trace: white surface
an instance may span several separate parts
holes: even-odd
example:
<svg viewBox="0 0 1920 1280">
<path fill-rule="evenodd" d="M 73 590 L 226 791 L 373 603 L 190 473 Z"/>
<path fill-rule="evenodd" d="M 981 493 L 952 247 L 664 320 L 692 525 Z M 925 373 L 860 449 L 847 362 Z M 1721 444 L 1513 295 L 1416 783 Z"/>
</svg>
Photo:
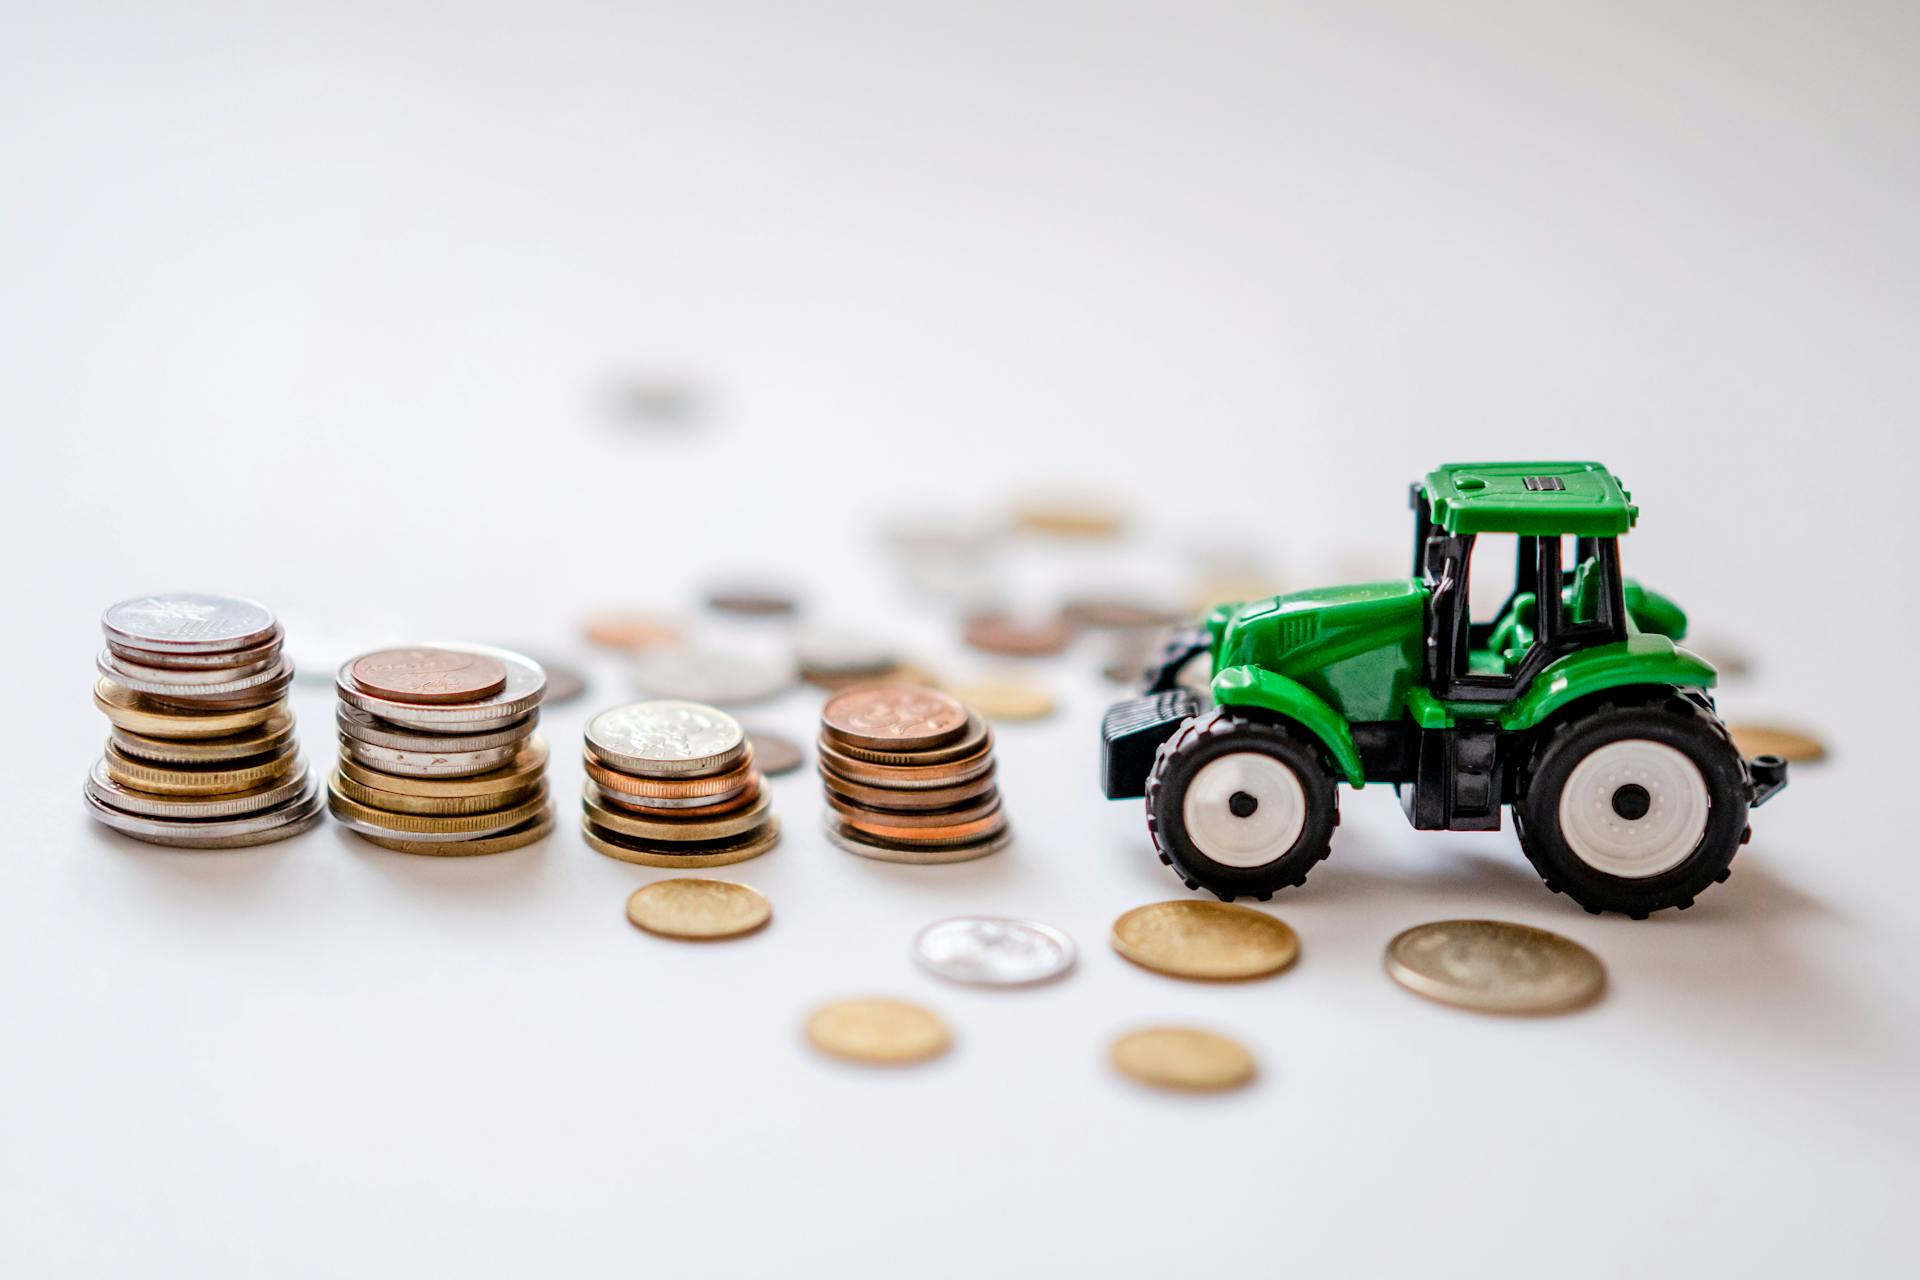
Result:
<svg viewBox="0 0 1920 1280">
<path fill-rule="evenodd" d="M 0 963 L 0 1270 L 12 1275 L 502 1274 L 1101 1275 L 1897 1274 L 1913 1257 L 1917 1049 L 1910 697 L 1917 331 L 1915 14 L 1911 5 L 843 6 L 402 6 L 12 5 L 0 44 L 0 414 L 9 721 Z M 1683 916 L 1595 920 L 1542 891 L 1506 834 L 1414 835 L 1384 790 L 1349 797 L 1333 859 L 1273 906 L 1304 938 L 1297 969 L 1251 986 L 1187 986 L 1127 966 L 1102 941 L 1117 913 L 1179 890 L 1150 854 L 1138 809 L 1095 796 L 1096 654 L 1047 672 L 1062 714 L 1001 736 L 1017 849 L 974 866 L 884 867 L 828 848 L 805 776 L 778 783 L 784 846 L 738 872 L 776 903 L 773 927 L 739 944 L 683 947 L 632 930 L 622 900 L 654 874 L 594 855 L 570 831 L 516 855 L 450 863 L 388 855 L 332 827 L 256 853 L 176 855 L 108 837 L 86 820 L 78 789 L 104 731 L 86 698 L 101 606 L 137 590 L 235 590 L 270 601 L 309 650 L 447 634 L 560 648 L 590 605 L 679 601 L 723 570 L 802 577 L 823 623 L 889 622 L 963 673 L 945 625 L 894 596 L 866 531 L 884 511 L 984 501 L 1020 481 L 1080 480 L 1135 493 L 1153 512 L 1132 553 L 1167 545 L 1267 547 L 1300 584 L 1403 563 L 1408 479 L 1466 455 L 1597 455 L 1625 474 L 1645 511 L 1627 566 L 1689 606 L 1704 637 L 1742 637 L 1759 671 L 1725 693 L 1729 715 L 1810 723 L 1836 750 L 1761 813 L 1732 879 Z M 1484 914 L 1562 930 L 1607 960 L 1612 992 L 1586 1015 L 1542 1022 L 1475 1018 L 1419 1001 L 1382 977 L 1381 946 L 1412 922 Z M 1022 993 L 949 988 L 912 965 L 908 942 L 932 918 L 971 911 L 1033 916 L 1068 929 L 1085 953 L 1067 981 Z M 815 1002 L 862 991 L 924 999 L 952 1020 L 957 1050 L 927 1069 L 874 1075 L 818 1059 L 797 1030 Z M 1234 1033 L 1260 1055 L 1259 1086 L 1217 1100 L 1156 1097 L 1116 1080 L 1103 1055 L 1117 1032 L 1164 1019 Z M 604 381 L 628 369 L 687 369 L 714 392 L 710 431 L 643 438 L 602 420 Z M 1060 554 L 1020 572 L 1032 596 L 1140 575 L 1143 560 Z M 592 698 L 550 715 L 556 793 L 569 799 L 586 712 L 626 691 L 603 669 Z M 302 684 L 296 710 L 316 762 L 331 744 L 326 690 Z M 813 705 L 798 695 L 754 721 L 801 734 Z"/>
</svg>

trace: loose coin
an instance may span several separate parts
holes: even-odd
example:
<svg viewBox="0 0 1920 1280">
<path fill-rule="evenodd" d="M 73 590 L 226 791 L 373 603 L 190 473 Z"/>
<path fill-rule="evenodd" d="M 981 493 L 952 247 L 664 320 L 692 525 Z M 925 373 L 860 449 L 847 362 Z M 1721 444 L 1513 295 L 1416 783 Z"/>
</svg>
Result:
<svg viewBox="0 0 1920 1280">
<path fill-rule="evenodd" d="M 682 699 L 712 705 L 738 705 L 768 700 L 792 686 L 796 673 L 791 660 L 680 646 L 645 651 L 635 658 L 632 675 L 639 689 L 653 697 Z"/>
<path fill-rule="evenodd" d="M 1825 746 L 1817 739 L 1789 730 L 1773 727 L 1749 725 L 1729 725 L 1728 730 L 1742 756 L 1750 760 L 1763 755 L 1772 755 L 1791 762 L 1816 762 L 1826 756 Z"/>
<path fill-rule="evenodd" d="M 696 775 L 726 771 L 734 766 L 744 753 L 745 733 L 735 718 L 711 706 L 680 700 L 657 700 L 614 707 L 594 715 L 585 728 L 586 743 L 593 756 L 605 765 L 622 771 L 652 775 Z"/>
<path fill-rule="evenodd" d="M 1294 963 L 1300 946 L 1294 931 L 1281 920 L 1246 906 L 1176 899 L 1130 909 L 1114 922 L 1110 943 L 1120 955 L 1141 966 L 1170 976 L 1208 980 L 1246 979 L 1276 973 Z"/>
<path fill-rule="evenodd" d="M 1029 686 L 1001 683 L 985 683 L 948 686 L 948 691 L 978 713 L 990 720 L 1013 722 L 1040 719 L 1052 715 L 1055 710 L 1055 700 L 1043 690 Z"/>
<path fill-rule="evenodd" d="M 968 646 L 980 651 L 1009 656 L 1049 656 L 1062 652 L 1074 639 L 1075 629 L 1063 619 L 1057 617 L 1024 622 L 1004 613 L 971 615 L 964 623 L 963 640 Z"/>
<path fill-rule="evenodd" d="M 1132 1032 L 1116 1040 L 1110 1053 L 1116 1069 L 1139 1082 L 1162 1088 L 1196 1091 L 1218 1091 L 1250 1083 L 1256 1071 L 1253 1057 L 1245 1047 L 1229 1038 L 1198 1029 L 1177 1027 L 1155 1027 Z"/>
<path fill-rule="evenodd" d="M 706 606 L 714 611 L 752 616 L 779 616 L 792 615 L 798 611 L 799 602 L 793 594 L 771 585 L 738 583 L 724 585 L 708 590 L 706 597 Z"/>
<path fill-rule="evenodd" d="M 588 685 L 584 673 L 573 664 L 555 659 L 548 655 L 535 653 L 528 655 L 546 672 L 547 684 L 542 700 L 542 706 L 563 705 L 580 697 L 586 692 Z"/>
<path fill-rule="evenodd" d="M 1387 972 L 1395 981 L 1418 994 L 1443 1003 L 1481 1011 L 1516 1014 L 1541 1014 L 1569 1011 L 1593 1002 L 1605 986 L 1605 969 L 1597 957 L 1585 947 L 1558 934 L 1523 925 L 1487 920 L 1448 920 L 1417 926 L 1395 936 L 1384 953 Z"/>
<path fill-rule="evenodd" d="M 674 878 L 654 882 L 632 893 L 626 906 L 630 922 L 648 932 L 667 937 L 692 940 L 713 940 L 739 937 L 764 927 L 772 917 L 772 906 L 760 892 L 742 883 L 698 878 Z"/>
<path fill-rule="evenodd" d="M 350 664 L 350 677 L 359 688 L 375 696 L 406 703 L 442 704 L 474 702 L 497 694 L 507 686 L 507 667 L 499 660 L 481 653 L 418 647 L 382 650 L 360 656 Z"/>
<path fill-rule="evenodd" d="M 914 685 L 888 683 L 858 686 L 830 697 L 822 709 L 822 724 L 834 738 L 854 746 L 877 750 L 925 751 L 956 738 L 969 726 L 967 708 L 947 694 Z"/>
<path fill-rule="evenodd" d="M 945 1052 L 952 1041 L 940 1016 L 921 1006 L 893 999 L 867 998 L 840 1001 L 815 1010 L 806 1023 L 806 1037 L 819 1050 L 844 1060 L 877 1065 L 906 1064 L 929 1060 Z"/>
<path fill-rule="evenodd" d="M 778 820 L 770 817 L 754 832 L 734 840 L 715 842 L 650 842 L 623 836 L 594 824 L 589 816 L 583 816 L 582 826 L 583 838 L 591 848 L 612 858 L 640 865 L 689 869 L 735 864 L 763 855 L 777 845 L 780 831 Z"/>
<path fill-rule="evenodd" d="M 598 615 L 589 619 L 585 625 L 586 637 L 590 643 L 602 647 L 620 650 L 630 650 L 675 643 L 681 638 L 678 626 L 660 618 L 646 615 L 614 613 Z"/>
<path fill-rule="evenodd" d="M 1181 621 L 1185 614 L 1143 600 L 1116 596 L 1085 596 L 1069 599 L 1061 608 L 1061 618 L 1068 626 L 1107 630 L 1135 630 L 1166 627 Z"/>
<path fill-rule="evenodd" d="M 798 744 L 780 735 L 754 729 L 747 734 L 753 749 L 755 759 L 762 774 L 768 776 L 776 776 L 791 772 L 804 763 L 806 755 Z"/>
<path fill-rule="evenodd" d="M 276 628 L 273 614 L 265 606 L 251 600 L 198 593 L 171 593 L 124 600 L 109 607 L 102 616 L 102 627 L 109 639 L 131 648 L 150 651 L 198 653 L 244 649 L 268 640 Z"/>
<path fill-rule="evenodd" d="M 997 917 L 971 916 L 941 920 L 921 930 L 914 940 L 914 957 L 927 970 L 952 981 L 985 986 L 1019 986 L 1043 982 L 1065 973 L 1074 963 L 1075 949 L 1070 939 L 1058 929 L 1037 922 Z"/>
<path fill-rule="evenodd" d="M 1104 538 L 1117 536 L 1126 525 L 1125 511 L 1117 501 L 1096 495 L 1059 493 L 1055 494 L 1029 494 L 1016 499 L 1013 512 L 1015 524 L 1025 531 L 1072 537 Z"/>
<path fill-rule="evenodd" d="M 853 630 L 816 628 L 804 632 L 795 642 L 796 661 L 804 677 L 813 682 L 835 682 L 880 676 L 892 670 L 898 664 L 898 656 L 892 645 L 879 636 Z"/>
<path fill-rule="evenodd" d="M 550 834 L 554 824 L 554 810 L 550 804 L 532 819 L 519 826 L 488 836 L 448 841 L 425 841 L 404 836 L 356 829 L 356 834 L 376 846 L 393 851 L 417 855 L 446 857 L 475 856 L 512 851 L 528 846 Z"/>
</svg>

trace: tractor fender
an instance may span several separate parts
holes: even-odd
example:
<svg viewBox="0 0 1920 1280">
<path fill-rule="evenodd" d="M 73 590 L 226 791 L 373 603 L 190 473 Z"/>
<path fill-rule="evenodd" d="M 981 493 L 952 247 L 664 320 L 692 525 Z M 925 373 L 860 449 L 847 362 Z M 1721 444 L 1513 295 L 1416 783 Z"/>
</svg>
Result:
<svg viewBox="0 0 1920 1280">
<path fill-rule="evenodd" d="M 1212 678 L 1211 693 L 1219 705 L 1258 707 L 1298 723 L 1321 742 L 1349 784 L 1358 789 L 1364 784 L 1364 771 L 1348 723 L 1323 698 L 1295 680 L 1250 664 L 1223 669 Z"/>
<path fill-rule="evenodd" d="M 1550 664 L 1536 676 L 1524 694 L 1504 709 L 1499 720 L 1504 730 L 1517 731 L 1535 727 L 1568 703 L 1610 689 L 1627 686 L 1646 686 L 1672 688 L 1706 688 L 1715 685 L 1718 675 L 1709 663 L 1658 634 L 1640 634 L 1623 641 L 1573 653 Z"/>
</svg>

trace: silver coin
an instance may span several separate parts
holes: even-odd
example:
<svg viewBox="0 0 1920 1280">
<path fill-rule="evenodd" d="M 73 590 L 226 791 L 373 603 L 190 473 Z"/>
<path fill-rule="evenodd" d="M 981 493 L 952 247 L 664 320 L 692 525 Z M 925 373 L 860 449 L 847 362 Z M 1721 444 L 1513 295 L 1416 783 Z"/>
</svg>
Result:
<svg viewBox="0 0 1920 1280">
<path fill-rule="evenodd" d="M 180 698 L 224 698 L 247 692 L 291 674 L 290 664 L 277 655 L 244 667 L 221 669 L 170 670 L 137 664 L 108 649 L 103 649 L 96 657 L 96 670 L 122 686 L 144 693 L 155 693 Z"/>
<path fill-rule="evenodd" d="M 101 803 L 127 814 L 149 818 L 197 823 L 252 814 L 283 804 L 300 794 L 308 782 L 308 771 L 303 761 L 287 777 L 268 785 L 239 792 L 203 797 L 168 797 L 123 786 L 112 778 L 104 758 L 95 762 L 87 783 L 88 794 Z"/>
<path fill-rule="evenodd" d="M 793 685 L 797 673 L 791 659 L 765 658 L 739 653 L 676 646 L 645 650 L 633 659 L 633 678 L 641 691 L 655 697 L 681 699 L 705 704 L 738 705 L 762 701 L 776 696 Z"/>
<path fill-rule="evenodd" d="M 538 709 L 519 717 L 501 729 L 469 733 L 419 733 L 386 723 L 367 712 L 344 705 L 336 705 L 336 727 L 341 734 L 371 745 L 397 751 L 427 754 L 456 754 L 516 746 L 536 730 L 541 715 Z"/>
<path fill-rule="evenodd" d="M 176 847 L 214 849 L 266 843 L 295 834 L 311 826 L 323 809 L 317 786 L 310 779 L 304 793 L 274 808 L 234 818 L 193 821 L 171 821 L 132 814 L 102 802 L 88 790 L 84 795 L 94 818 L 121 833 L 146 842 Z"/>
<path fill-rule="evenodd" d="M 980 858 L 1002 850 L 1011 843 L 1013 833 L 1010 826 L 979 841 L 961 845 L 920 848 L 876 841 L 848 828 L 829 810 L 823 814 L 823 827 L 830 842 L 844 851 L 875 860 L 916 865 L 932 865 L 956 863 Z"/>
<path fill-rule="evenodd" d="M 605 787 L 589 778 L 586 785 L 592 787 L 599 802 L 607 806 L 628 809 L 643 813 L 652 809 L 695 809 L 724 804 L 746 794 L 751 784 L 746 784 L 723 793 L 714 795 L 682 798 L 668 797 L 641 797 L 615 791 Z"/>
<path fill-rule="evenodd" d="M 894 647 L 881 637 L 853 630 L 814 628 L 803 632 L 795 642 L 796 660 L 802 672 L 810 676 L 841 678 L 882 674 L 892 670 L 899 664 L 899 656 Z"/>
<path fill-rule="evenodd" d="M 466 703 L 425 705 L 404 703 L 371 695 L 360 689 L 351 676 L 351 668 L 358 655 L 343 662 L 336 674 L 336 690 L 342 702 L 393 724 L 430 733 L 487 731 L 503 728 L 539 705 L 546 685 L 545 671 L 531 659 L 512 651 L 481 645 L 441 642 L 423 646 L 489 656 L 501 662 L 507 669 L 506 687 L 490 697 Z"/>
<path fill-rule="evenodd" d="M 274 614 L 263 605 L 247 599 L 195 593 L 172 593 L 132 598 L 110 606 L 102 616 L 102 628 L 108 638 L 137 649 L 195 653 L 218 652 L 251 647 L 266 640 L 275 630 Z"/>
<path fill-rule="evenodd" d="M 1019 986 L 1043 982 L 1065 973 L 1075 962 L 1075 945 L 1061 930 L 1036 922 L 1001 917 L 969 916 L 942 920 L 926 927 L 914 939 L 914 957 L 927 970 L 952 981 L 985 986 Z"/>
<path fill-rule="evenodd" d="M 503 766 L 512 760 L 521 748 L 518 743 L 470 752 L 444 753 L 424 753 L 398 750 L 368 743 L 340 734 L 339 745 L 344 756 L 368 768 L 388 773 L 421 778 L 470 776 Z"/>
<path fill-rule="evenodd" d="M 238 668 L 273 659 L 280 654 L 284 634 L 281 626 L 277 623 L 266 641 L 245 648 L 204 653 L 168 652 L 138 649 L 110 637 L 106 641 L 108 650 L 129 662 L 169 671 L 199 671 Z"/>
<path fill-rule="evenodd" d="M 724 771 L 744 752 L 745 734 L 739 722 L 722 710 L 696 702 L 665 699 L 621 705 L 598 713 L 586 724 L 585 741 L 593 756 L 611 768 L 641 776 L 666 775 L 694 775 Z"/>
</svg>

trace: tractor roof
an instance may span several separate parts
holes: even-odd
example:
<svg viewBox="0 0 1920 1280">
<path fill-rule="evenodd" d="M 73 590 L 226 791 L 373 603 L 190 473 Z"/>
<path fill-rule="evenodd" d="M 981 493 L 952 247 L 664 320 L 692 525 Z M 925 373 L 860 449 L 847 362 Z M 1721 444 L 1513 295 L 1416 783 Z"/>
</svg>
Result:
<svg viewBox="0 0 1920 1280">
<path fill-rule="evenodd" d="M 1429 474 L 1424 483 L 1434 524 L 1451 534 L 1502 533 L 1540 535 L 1612 536 L 1626 533 L 1634 525 L 1638 511 L 1618 479 L 1603 466 L 1590 462 L 1504 462 L 1449 464 Z"/>
</svg>

